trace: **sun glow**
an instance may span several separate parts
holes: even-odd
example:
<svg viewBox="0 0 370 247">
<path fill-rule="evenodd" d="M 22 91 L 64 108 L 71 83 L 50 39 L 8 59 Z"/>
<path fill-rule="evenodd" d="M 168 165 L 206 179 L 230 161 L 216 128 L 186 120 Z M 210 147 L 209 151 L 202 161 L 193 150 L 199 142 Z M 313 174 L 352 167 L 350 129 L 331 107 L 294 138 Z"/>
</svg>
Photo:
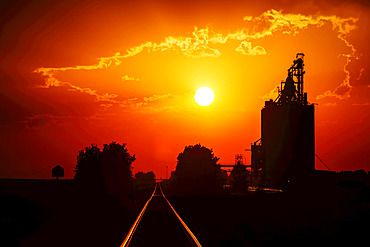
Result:
<svg viewBox="0 0 370 247">
<path fill-rule="evenodd" d="M 214 100 L 214 92 L 208 87 L 201 87 L 197 89 L 195 95 L 194 94 L 194 98 L 196 102 L 196 103 L 202 106 L 207 106 L 211 104 Z"/>
</svg>

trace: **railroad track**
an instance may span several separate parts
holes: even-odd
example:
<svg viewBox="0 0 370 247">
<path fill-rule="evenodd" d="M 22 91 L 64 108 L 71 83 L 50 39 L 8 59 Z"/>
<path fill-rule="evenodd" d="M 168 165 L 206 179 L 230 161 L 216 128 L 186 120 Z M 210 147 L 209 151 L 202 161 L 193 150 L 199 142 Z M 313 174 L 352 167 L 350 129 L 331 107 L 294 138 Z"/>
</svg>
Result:
<svg viewBox="0 0 370 247">
<path fill-rule="evenodd" d="M 146 203 L 138 216 L 120 247 L 137 246 L 178 246 L 176 247 L 185 246 L 196 246 L 200 247 L 201 245 L 195 236 L 170 203 L 165 196 L 159 183 L 157 182 L 154 190 L 151 196 Z"/>
</svg>

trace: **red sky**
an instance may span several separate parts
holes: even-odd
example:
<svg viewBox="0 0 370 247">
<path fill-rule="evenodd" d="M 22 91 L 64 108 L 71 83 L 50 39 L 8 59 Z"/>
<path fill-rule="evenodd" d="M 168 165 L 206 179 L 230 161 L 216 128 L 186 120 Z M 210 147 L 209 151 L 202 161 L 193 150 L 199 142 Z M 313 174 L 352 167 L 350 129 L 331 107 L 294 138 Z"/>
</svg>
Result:
<svg viewBox="0 0 370 247">
<path fill-rule="evenodd" d="M 157 177 L 164 177 L 166 164 L 170 170 L 175 169 L 177 156 L 186 146 L 199 143 L 213 149 L 222 164 L 234 163 L 234 155 L 241 153 L 249 160 L 250 154 L 243 150 L 260 137 L 260 112 L 265 100 L 276 97 L 276 86 L 286 78 L 286 72 L 297 52 L 305 52 L 305 88 L 310 103 L 316 103 L 316 152 L 332 170 L 370 170 L 369 158 L 370 122 L 369 40 L 370 8 L 369 1 L 299 1 L 293 4 L 288 1 L 144 1 L 2 1 L 0 20 L 0 160 L 0 177 L 27 178 L 51 178 L 51 168 L 58 164 L 64 167 L 66 177 L 71 179 L 78 151 L 94 142 L 100 146 L 111 141 L 126 142 L 131 154 L 135 154 L 134 171 L 154 171 Z M 201 108 L 192 97 L 199 86 L 209 86 L 215 93 L 215 102 L 209 106 Z M 315 169 L 326 169 L 317 159 Z"/>
</svg>

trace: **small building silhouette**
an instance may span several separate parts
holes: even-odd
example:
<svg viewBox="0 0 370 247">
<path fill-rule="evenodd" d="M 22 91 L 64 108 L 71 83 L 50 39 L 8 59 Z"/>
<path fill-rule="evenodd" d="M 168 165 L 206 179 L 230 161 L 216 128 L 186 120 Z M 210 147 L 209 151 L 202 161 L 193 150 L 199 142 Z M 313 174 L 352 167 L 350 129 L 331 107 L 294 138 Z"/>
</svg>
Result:
<svg viewBox="0 0 370 247">
<path fill-rule="evenodd" d="M 52 177 L 56 177 L 57 181 L 59 178 L 60 177 L 64 177 L 64 169 L 60 166 L 58 165 L 53 168 L 52 169 Z"/>
</svg>

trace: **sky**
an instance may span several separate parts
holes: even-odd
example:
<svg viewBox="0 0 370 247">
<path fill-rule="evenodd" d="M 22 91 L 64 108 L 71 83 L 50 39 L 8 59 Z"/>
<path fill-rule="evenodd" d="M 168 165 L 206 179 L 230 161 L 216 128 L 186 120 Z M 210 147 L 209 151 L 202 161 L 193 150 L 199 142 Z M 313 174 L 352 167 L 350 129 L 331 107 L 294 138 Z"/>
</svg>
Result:
<svg viewBox="0 0 370 247">
<path fill-rule="evenodd" d="M 166 165 L 170 171 L 175 169 L 177 156 L 188 145 L 201 144 L 212 149 L 222 164 L 233 164 L 235 154 L 243 154 L 250 165 L 250 144 L 260 138 L 260 116 L 264 101 L 277 98 L 277 88 L 287 75 L 287 71 L 298 52 L 305 53 L 305 90 L 308 94 L 308 101 L 315 105 L 316 153 L 332 171 L 370 169 L 370 129 L 370 79 L 369 75 L 370 5 L 368 1 L 289 1 L 285 0 L 259 1 L 172 1 L 168 0 L 108 1 L 1 1 L 0 12 L 0 178 L 51 178 L 51 167 L 61 165 L 65 170 L 65 178 L 72 178 L 78 152 L 93 143 L 99 146 L 114 141 L 127 144 L 128 151 L 138 159 L 133 163 L 134 171 L 154 171 L 158 178 L 166 176 Z M 194 97 L 196 89 L 202 86 L 211 87 L 216 97 L 211 105 L 205 107 L 196 104 Z M 316 169 L 327 169 L 316 158 Z"/>
</svg>

